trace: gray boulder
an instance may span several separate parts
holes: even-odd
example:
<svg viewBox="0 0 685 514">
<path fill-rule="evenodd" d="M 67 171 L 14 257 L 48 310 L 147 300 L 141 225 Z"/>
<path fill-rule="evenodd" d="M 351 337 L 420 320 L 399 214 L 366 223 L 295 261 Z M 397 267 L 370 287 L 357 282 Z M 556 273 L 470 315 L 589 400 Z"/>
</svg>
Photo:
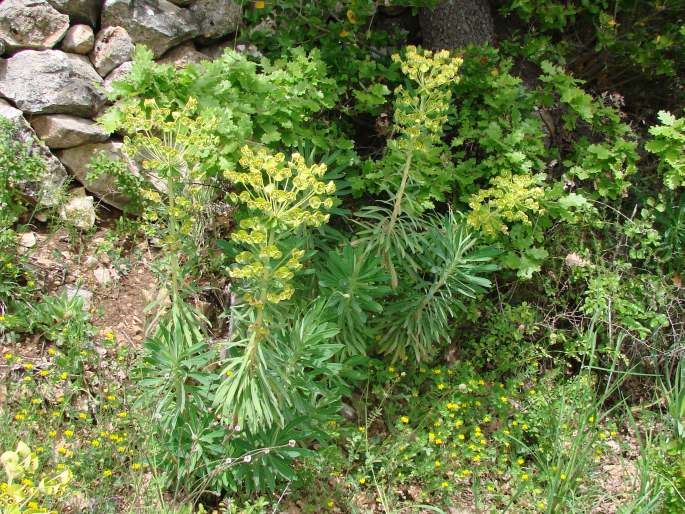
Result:
<svg viewBox="0 0 685 514">
<path fill-rule="evenodd" d="M 89 117 L 95 114 L 105 102 L 105 96 L 102 90 L 102 79 L 93 68 L 86 57 L 54 50 L 37 51 L 33 50 L 24 50 L 5 60 L 0 60 L 0 96 L 10 100 L 21 110 L 30 114 L 44 114 L 61 113 Z"/>
<path fill-rule="evenodd" d="M 112 84 L 113 82 L 124 78 L 131 70 L 133 66 L 133 63 L 129 61 L 119 66 L 110 73 L 107 76 L 104 81 L 104 89 L 108 94 L 112 92 Z"/>
<path fill-rule="evenodd" d="M 90 54 L 91 61 L 99 74 L 103 77 L 122 64 L 132 59 L 134 50 L 134 45 L 132 39 L 123 27 L 108 26 L 98 32 L 93 50 Z"/>
<path fill-rule="evenodd" d="M 236 32 L 239 26 L 242 16 L 242 10 L 240 5 L 235 3 L 231 0 L 197 0 L 191 5 L 190 10 L 196 19 L 199 26 L 199 41 L 206 43 L 221 38 L 226 35 Z"/>
<path fill-rule="evenodd" d="M 58 12 L 45 0 L 6 0 L 0 4 L 0 39 L 4 40 L 7 50 L 26 49 L 48 49 L 54 47 L 65 35 L 69 27 L 69 17 Z"/>
<path fill-rule="evenodd" d="M 125 28 L 135 44 L 144 44 L 153 51 L 155 57 L 159 57 L 169 49 L 195 37 L 198 33 L 198 27 L 193 17 L 188 10 L 177 6 L 167 0 L 106 0 L 103 7 L 102 20 L 102 26 L 120 26 Z"/>
<path fill-rule="evenodd" d="M 86 195 L 84 188 L 78 188 L 71 192 L 69 197 L 65 203 L 60 207 L 60 217 L 69 224 L 78 229 L 83 230 L 89 230 L 95 225 L 96 215 L 93 197 Z"/>
<path fill-rule="evenodd" d="M 37 182 L 22 182 L 17 185 L 26 196 L 38 204 L 47 207 L 52 207 L 59 204 L 61 187 L 67 179 L 66 171 L 60 162 L 37 137 L 30 125 L 23 116 L 21 111 L 13 107 L 3 100 L 0 100 L 0 117 L 6 118 L 17 127 L 16 138 L 27 145 L 31 154 L 41 157 L 45 164 L 45 169 L 43 174 Z"/>
<path fill-rule="evenodd" d="M 93 30 L 89 25 L 79 24 L 71 27 L 68 31 L 62 42 L 61 49 L 66 52 L 80 54 L 88 54 L 93 48 L 95 39 Z"/>
<path fill-rule="evenodd" d="M 442 0 L 433 8 L 422 8 L 419 13 L 419 21 L 422 33 L 424 47 L 434 50 L 446 49 L 451 50 L 461 49 L 471 44 L 493 44 L 495 39 L 494 22 L 488 0 Z"/>
<path fill-rule="evenodd" d="M 100 14 L 101 0 L 48 0 L 51 5 L 57 10 L 62 13 L 69 15 L 71 22 L 82 23 L 95 27 L 98 23 Z"/>
<path fill-rule="evenodd" d="M 99 124 L 92 120 L 63 114 L 57 114 L 53 115 L 44 115 L 36 116 L 31 119 L 31 124 L 36 133 L 50 149 L 63 149 L 90 143 L 105 142 L 108 138 L 108 133 Z"/>
<path fill-rule="evenodd" d="M 208 60 L 207 55 L 196 50 L 192 43 L 187 43 L 168 51 L 158 62 L 162 64 L 170 64 L 180 68 L 192 63 L 197 63 Z"/>
<path fill-rule="evenodd" d="M 88 177 L 91 171 L 88 166 L 96 155 L 103 153 L 113 159 L 127 162 L 129 171 L 134 175 L 139 175 L 138 169 L 134 162 L 128 159 L 123 152 L 123 142 L 110 141 L 103 143 L 88 144 L 62 150 L 56 154 L 60 160 L 83 185 L 89 191 L 98 197 L 104 202 L 121 210 L 125 210 L 131 200 L 118 189 L 116 177 L 104 174 L 95 179 Z"/>
</svg>

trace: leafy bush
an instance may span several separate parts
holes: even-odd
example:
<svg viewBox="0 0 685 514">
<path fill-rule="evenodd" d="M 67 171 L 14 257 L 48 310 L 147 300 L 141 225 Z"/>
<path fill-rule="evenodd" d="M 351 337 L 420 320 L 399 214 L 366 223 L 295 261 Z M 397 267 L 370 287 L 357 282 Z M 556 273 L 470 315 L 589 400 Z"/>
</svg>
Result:
<svg viewBox="0 0 685 514">
<path fill-rule="evenodd" d="M 14 225 L 26 209 L 26 200 L 20 191 L 20 185 L 35 181 L 44 171 L 45 165 L 41 158 L 30 153 L 28 145 L 17 139 L 17 127 L 8 119 L 0 116 L 0 315 L 3 315 L 9 304 L 27 298 L 33 282 L 25 269 L 17 252 L 16 236 Z M 24 287 L 30 282 L 29 288 Z"/>
<path fill-rule="evenodd" d="M 685 185 L 685 118 L 677 118 L 668 112 L 660 111 L 658 117 L 661 124 L 649 128 L 649 132 L 654 137 L 645 144 L 646 149 L 659 157 L 657 171 L 663 175 L 664 183 L 668 189 L 672 190 Z"/>
</svg>

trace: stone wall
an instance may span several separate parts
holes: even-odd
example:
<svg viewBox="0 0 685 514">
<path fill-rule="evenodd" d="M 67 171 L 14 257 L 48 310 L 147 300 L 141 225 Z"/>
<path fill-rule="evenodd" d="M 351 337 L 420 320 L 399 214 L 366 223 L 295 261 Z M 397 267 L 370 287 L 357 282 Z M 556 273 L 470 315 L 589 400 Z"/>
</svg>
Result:
<svg viewBox="0 0 685 514">
<path fill-rule="evenodd" d="M 89 160 L 100 151 L 116 156 L 121 154 L 121 143 L 109 135 L 93 120 L 107 108 L 106 87 L 115 79 L 124 76 L 130 69 L 134 46 L 139 43 L 149 47 L 160 62 L 181 65 L 217 57 L 240 25 L 242 12 L 239 5 L 230 0 L 3 0 L 0 6 L 0 115 L 11 120 L 18 128 L 18 136 L 32 146 L 30 150 L 43 156 L 47 164 L 45 177 L 38 183 L 22 185 L 28 197 L 48 207 L 56 202 L 55 191 L 72 176 L 101 201 L 120 209 L 127 202 L 106 177 L 91 182 L 86 177 Z"/>
</svg>

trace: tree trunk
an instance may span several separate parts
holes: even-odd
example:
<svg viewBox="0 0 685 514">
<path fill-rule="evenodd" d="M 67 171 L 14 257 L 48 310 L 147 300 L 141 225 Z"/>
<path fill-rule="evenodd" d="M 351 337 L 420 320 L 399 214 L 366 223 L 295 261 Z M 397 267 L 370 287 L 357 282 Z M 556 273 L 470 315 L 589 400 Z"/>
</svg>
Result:
<svg viewBox="0 0 685 514">
<path fill-rule="evenodd" d="M 441 0 L 434 9 L 422 8 L 419 17 L 423 38 L 424 47 L 434 50 L 445 49 L 454 50 L 463 48 L 471 44 L 493 44 L 495 35 L 493 18 L 488 0 Z"/>
</svg>

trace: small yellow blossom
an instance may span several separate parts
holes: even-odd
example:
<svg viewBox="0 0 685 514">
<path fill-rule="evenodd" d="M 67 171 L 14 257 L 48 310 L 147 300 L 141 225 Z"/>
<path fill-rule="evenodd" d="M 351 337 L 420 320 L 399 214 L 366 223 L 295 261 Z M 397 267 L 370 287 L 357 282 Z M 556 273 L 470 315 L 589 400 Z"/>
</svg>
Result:
<svg viewBox="0 0 685 514">
<path fill-rule="evenodd" d="M 255 3 L 255 9 L 264 9 L 265 7 L 265 1 L 261 0 L 256 0 Z"/>
<path fill-rule="evenodd" d="M 517 464 L 519 465 L 523 465 L 525 462 L 526 461 L 522 458 L 520 456 L 517 460 Z"/>
<path fill-rule="evenodd" d="M 68 438 L 73 436 L 74 434 L 75 433 L 71 430 L 65 430 L 64 433 L 65 437 L 67 437 Z"/>
<path fill-rule="evenodd" d="M 528 473 L 524 473 L 521 475 L 521 479 L 524 481 L 526 481 L 530 478 L 529 477 Z"/>
<path fill-rule="evenodd" d="M 140 470 L 142 466 L 140 463 L 134 463 L 131 465 L 131 469 L 134 470 Z"/>
<path fill-rule="evenodd" d="M 14 357 L 12 353 L 5 353 L 4 355 L 4 359 L 8 361 L 12 360 Z"/>
<path fill-rule="evenodd" d="M 348 19 L 350 23 L 355 24 L 358 22 L 356 15 L 353 10 L 349 9 L 346 14 L 347 18 Z"/>
<path fill-rule="evenodd" d="M 445 385 L 444 383 L 439 383 L 437 386 L 438 390 L 444 390 L 446 386 Z"/>
<path fill-rule="evenodd" d="M 410 420 L 408 416 L 402 416 L 400 419 L 400 421 L 404 424 L 408 424 Z"/>
<path fill-rule="evenodd" d="M 449 487 L 449 483 L 447 481 L 443 481 L 441 484 L 442 489 L 443 488 L 447 488 Z"/>
<path fill-rule="evenodd" d="M 366 482 L 365 478 L 360 478 L 358 481 L 360 485 L 364 485 Z"/>
<path fill-rule="evenodd" d="M 365 427 L 361 426 L 358 427 L 358 432 L 360 433 L 364 433 L 365 431 Z"/>
<path fill-rule="evenodd" d="M 103 476 L 106 477 L 111 477 L 113 473 L 111 469 L 105 469 L 103 472 Z"/>
</svg>

